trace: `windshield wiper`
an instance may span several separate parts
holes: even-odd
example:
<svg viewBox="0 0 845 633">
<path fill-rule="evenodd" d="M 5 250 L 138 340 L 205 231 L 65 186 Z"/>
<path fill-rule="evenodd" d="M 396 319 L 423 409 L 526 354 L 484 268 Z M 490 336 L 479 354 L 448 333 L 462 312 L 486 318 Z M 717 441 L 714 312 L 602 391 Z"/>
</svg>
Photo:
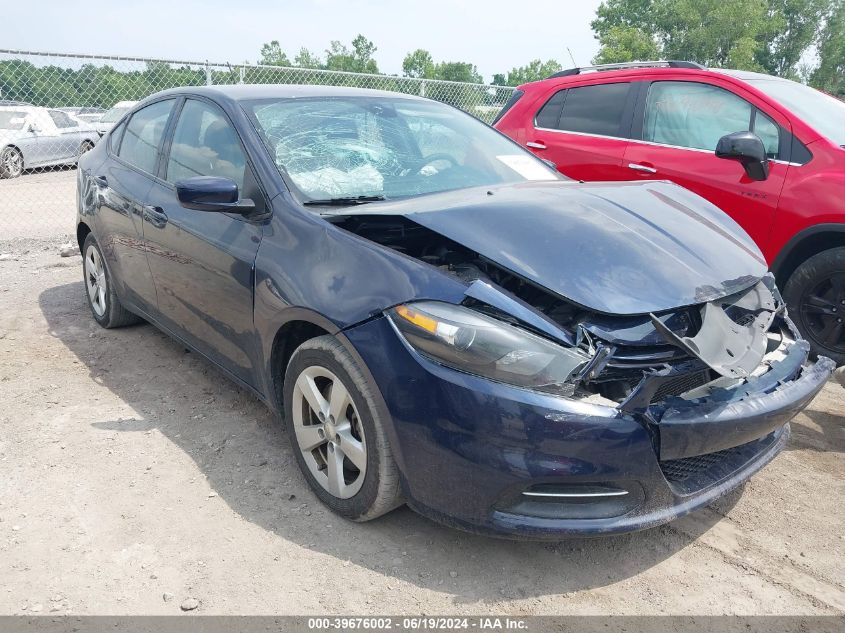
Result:
<svg viewBox="0 0 845 633">
<path fill-rule="evenodd" d="M 306 200 L 303 205 L 320 206 L 349 206 L 369 203 L 370 202 L 387 200 L 383 195 L 372 195 L 368 196 L 362 195 L 363 196 L 345 197 L 340 197 L 325 199 Z"/>
</svg>

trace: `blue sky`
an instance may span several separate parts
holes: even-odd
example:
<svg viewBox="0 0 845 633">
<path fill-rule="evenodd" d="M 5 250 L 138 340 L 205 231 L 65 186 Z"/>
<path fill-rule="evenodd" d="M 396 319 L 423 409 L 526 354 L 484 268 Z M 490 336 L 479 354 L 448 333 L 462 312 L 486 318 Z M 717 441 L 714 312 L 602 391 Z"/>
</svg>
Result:
<svg viewBox="0 0 845 633">
<path fill-rule="evenodd" d="M 86 0 L 80 3 L 51 1 L 5 2 L 0 30 L 0 47 L 63 52 L 140 56 L 230 62 L 257 62 L 262 42 L 278 39 L 291 57 L 302 45 L 321 54 L 332 39 L 348 43 L 360 32 L 378 45 L 376 56 L 381 72 L 400 73 L 403 55 L 416 48 L 428 49 L 436 60 L 475 62 L 487 82 L 495 72 L 503 72 L 536 58 L 554 58 L 569 67 L 568 46 L 579 64 L 587 64 L 598 48 L 588 25 L 600 0 L 567 1 L 535 0 L 525 3 L 496 1 L 400 0 L 311 0 L 264 2 L 253 0 L 146 0 L 143 4 L 125 0 Z"/>
</svg>

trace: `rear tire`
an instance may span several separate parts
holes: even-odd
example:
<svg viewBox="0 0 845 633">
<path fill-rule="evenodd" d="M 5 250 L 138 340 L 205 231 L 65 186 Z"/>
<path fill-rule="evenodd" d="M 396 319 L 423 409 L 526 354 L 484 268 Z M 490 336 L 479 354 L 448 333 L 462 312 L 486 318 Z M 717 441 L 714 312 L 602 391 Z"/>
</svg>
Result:
<svg viewBox="0 0 845 633">
<path fill-rule="evenodd" d="M 309 485 L 322 502 L 339 515 L 358 522 L 372 520 L 403 504 L 398 471 L 385 430 L 386 416 L 356 361 L 334 336 L 326 335 L 306 341 L 293 354 L 285 372 L 284 391 L 284 419 L 298 464 Z"/>
<path fill-rule="evenodd" d="M 810 343 L 812 354 L 830 357 L 839 365 L 845 364 L 845 247 L 838 247 L 821 252 L 807 259 L 792 274 L 785 285 L 783 295 L 790 315 L 801 333 Z"/>
<path fill-rule="evenodd" d="M 16 147 L 8 146 L 0 150 L 0 178 L 7 179 L 18 178 L 23 172 L 23 157 L 20 151 Z"/>
<path fill-rule="evenodd" d="M 103 255 L 93 235 L 89 233 L 84 242 L 82 251 L 84 284 L 87 301 L 96 322 L 104 328 L 109 329 L 134 324 L 142 321 L 142 319 L 124 308 L 114 290 L 114 284 L 105 262 Z"/>
</svg>

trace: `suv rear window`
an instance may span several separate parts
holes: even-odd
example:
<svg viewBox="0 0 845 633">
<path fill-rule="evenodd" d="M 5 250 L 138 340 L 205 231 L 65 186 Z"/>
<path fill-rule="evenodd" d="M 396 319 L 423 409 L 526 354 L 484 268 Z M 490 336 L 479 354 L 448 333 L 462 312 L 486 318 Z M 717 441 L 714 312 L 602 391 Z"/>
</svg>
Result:
<svg viewBox="0 0 845 633">
<path fill-rule="evenodd" d="M 579 87 L 561 91 L 552 96 L 538 113 L 536 119 L 536 126 L 567 131 L 609 136 L 620 136 L 624 111 L 626 106 L 630 83 L 613 83 Z"/>
<path fill-rule="evenodd" d="M 496 116 L 490 124 L 493 125 L 501 119 L 507 111 L 511 109 L 524 94 L 524 91 L 518 90 L 514 90 L 511 96 L 503 107 Z"/>
</svg>

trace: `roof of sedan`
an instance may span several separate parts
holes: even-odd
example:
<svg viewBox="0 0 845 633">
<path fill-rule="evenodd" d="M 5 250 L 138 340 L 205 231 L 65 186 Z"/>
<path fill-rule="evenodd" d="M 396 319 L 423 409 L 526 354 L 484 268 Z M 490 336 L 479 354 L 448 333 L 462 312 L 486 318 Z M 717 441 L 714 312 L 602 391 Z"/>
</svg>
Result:
<svg viewBox="0 0 845 633">
<path fill-rule="evenodd" d="M 222 97 L 238 101 L 247 100 L 273 98 L 319 97 L 383 97 L 417 99 L 422 99 L 418 96 L 388 91 L 358 88 L 317 85 L 261 84 L 239 84 L 237 85 L 220 85 L 177 88 L 164 91 L 158 94 L 173 93 L 191 93 L 213 97 Z"/>
</svg>

